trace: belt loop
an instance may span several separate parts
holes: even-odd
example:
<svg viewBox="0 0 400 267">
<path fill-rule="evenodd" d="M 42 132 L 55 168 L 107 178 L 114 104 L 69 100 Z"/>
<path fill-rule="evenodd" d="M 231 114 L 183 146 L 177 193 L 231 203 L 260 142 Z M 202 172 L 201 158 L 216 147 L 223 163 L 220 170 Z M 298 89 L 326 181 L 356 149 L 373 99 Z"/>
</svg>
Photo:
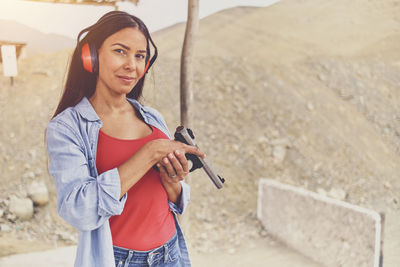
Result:
<svg viewBox="0 0 400 267">
<path fill-rule="evenodd" d="M 167 263 L 168 262 L 169 254 L 168 256 L 169 252 L 168 245 L 166 244 L 162 247 L 164 247 L 164 263 Z"/>
<path fill-rule="evenodd" d="M 129 250 L 129 254 L 125 261 L 125 263 L 124 267 L 129 267 L 129 264 L 131 259 L 133 255 L 133 252 L 135 251 Z"/>
<path fill-rule="evenodd" d="M 147 257 L 147 262 L 150 267 L 151 265 L 153 262 L 152 263 L 153 256 L 153 252 L 150 252 Z"/>
</svg>

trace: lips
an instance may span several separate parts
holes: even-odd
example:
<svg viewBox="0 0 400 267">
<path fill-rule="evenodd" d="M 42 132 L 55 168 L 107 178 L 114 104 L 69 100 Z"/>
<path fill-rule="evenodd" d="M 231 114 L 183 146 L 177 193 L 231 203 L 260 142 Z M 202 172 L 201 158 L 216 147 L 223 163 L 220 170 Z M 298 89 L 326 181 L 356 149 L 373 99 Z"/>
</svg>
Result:
<svg viewBox="0 0 400 267">
<path fill-rule="evenodd" d="M 135 81 L 135 78 L 130 76 L 118 75 L 116 76 L 123 82 L 127 84 L 129 84 Z"/>
</svg>

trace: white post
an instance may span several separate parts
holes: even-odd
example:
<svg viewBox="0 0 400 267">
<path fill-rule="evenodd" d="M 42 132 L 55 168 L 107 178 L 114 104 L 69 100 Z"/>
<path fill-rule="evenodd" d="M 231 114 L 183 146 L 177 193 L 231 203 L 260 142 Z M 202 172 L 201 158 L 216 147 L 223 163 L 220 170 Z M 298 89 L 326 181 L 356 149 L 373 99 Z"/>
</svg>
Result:
<svg viewBox="0 0 400 267">
<path fill-rule="evenodd" d="M 2 45 L 1 48 L 1 52 L 3 67 L 3 72 L 4 76 L 9 77 L 11 77 L 11 85 L 13 85 L 14 81 L 14 77 L 17 76 L 18 71 L 17 70 L 17 64 L 16 47 L 13 45 Z"/>
</svg>

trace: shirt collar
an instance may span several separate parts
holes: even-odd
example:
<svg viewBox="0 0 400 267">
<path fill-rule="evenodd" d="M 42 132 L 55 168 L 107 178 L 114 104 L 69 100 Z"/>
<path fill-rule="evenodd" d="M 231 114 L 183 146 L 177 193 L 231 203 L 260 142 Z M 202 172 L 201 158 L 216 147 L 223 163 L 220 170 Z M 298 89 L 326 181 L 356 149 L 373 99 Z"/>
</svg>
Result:
<svg viewBox="0 0 400 267">
<path fill-rule="evenodd" d="M 99 121 L 100 119 L 95 111 L 93 107 L 87 98 L 88 97 L 83 97 L 81 101 L 74 107 L 81 116 L 89 121 Z"/>
<path fill-rule="evenodd" d="M 82 99 L 75 107 L 75 108 L 81 116 L 89 121 L 100 121 L 100 119 L 87 97 L 86 96 L 82 98 Z M 146 108 L 143 106 L 136 100 L 129 98 L 126 99 L 131 103 L 134 108 L 140 112 L 142 116 L 147 112 Z"/>
<path fill-rule="evenodd" d="M 139 103 L 137 100 L 129 98 L 127 98 L 128 102 L 130 102 L 132 106 L 133 106 L 135 110 L 139 111 L 139 112 L 146 123 L 148 123 L 148 120 L 146 115 L 144 114 L 149 113 L 149 112 L 148 108 Z"/>
</svg>

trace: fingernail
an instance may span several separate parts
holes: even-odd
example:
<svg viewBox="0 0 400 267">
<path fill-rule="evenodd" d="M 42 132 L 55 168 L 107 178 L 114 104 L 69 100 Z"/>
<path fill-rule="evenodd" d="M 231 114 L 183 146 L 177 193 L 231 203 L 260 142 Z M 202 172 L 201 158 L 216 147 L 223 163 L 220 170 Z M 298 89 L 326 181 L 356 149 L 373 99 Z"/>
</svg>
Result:
<svg viewBox="0 0 400 267">
<path fill-rule="evenodd" d="M 168 156 L 171 160 L 173 158 L 173 154 L 171 153 L 169 153 Z"/>
<path fill-rule="evenodd" d="M 177 149 L 175 152 L 176 155 L 180 155 L 180 153 Z"/>
<path fill-rule="evenodd" d="M 168 163 L 168 159 L 166 158 L 165 158 L 162 160 L 166 163 Z"/>
<path fill-rule="evenodd" d="M 156 165 L 159 169 L 161 166 L 158 162 Z"/>
</svg>

